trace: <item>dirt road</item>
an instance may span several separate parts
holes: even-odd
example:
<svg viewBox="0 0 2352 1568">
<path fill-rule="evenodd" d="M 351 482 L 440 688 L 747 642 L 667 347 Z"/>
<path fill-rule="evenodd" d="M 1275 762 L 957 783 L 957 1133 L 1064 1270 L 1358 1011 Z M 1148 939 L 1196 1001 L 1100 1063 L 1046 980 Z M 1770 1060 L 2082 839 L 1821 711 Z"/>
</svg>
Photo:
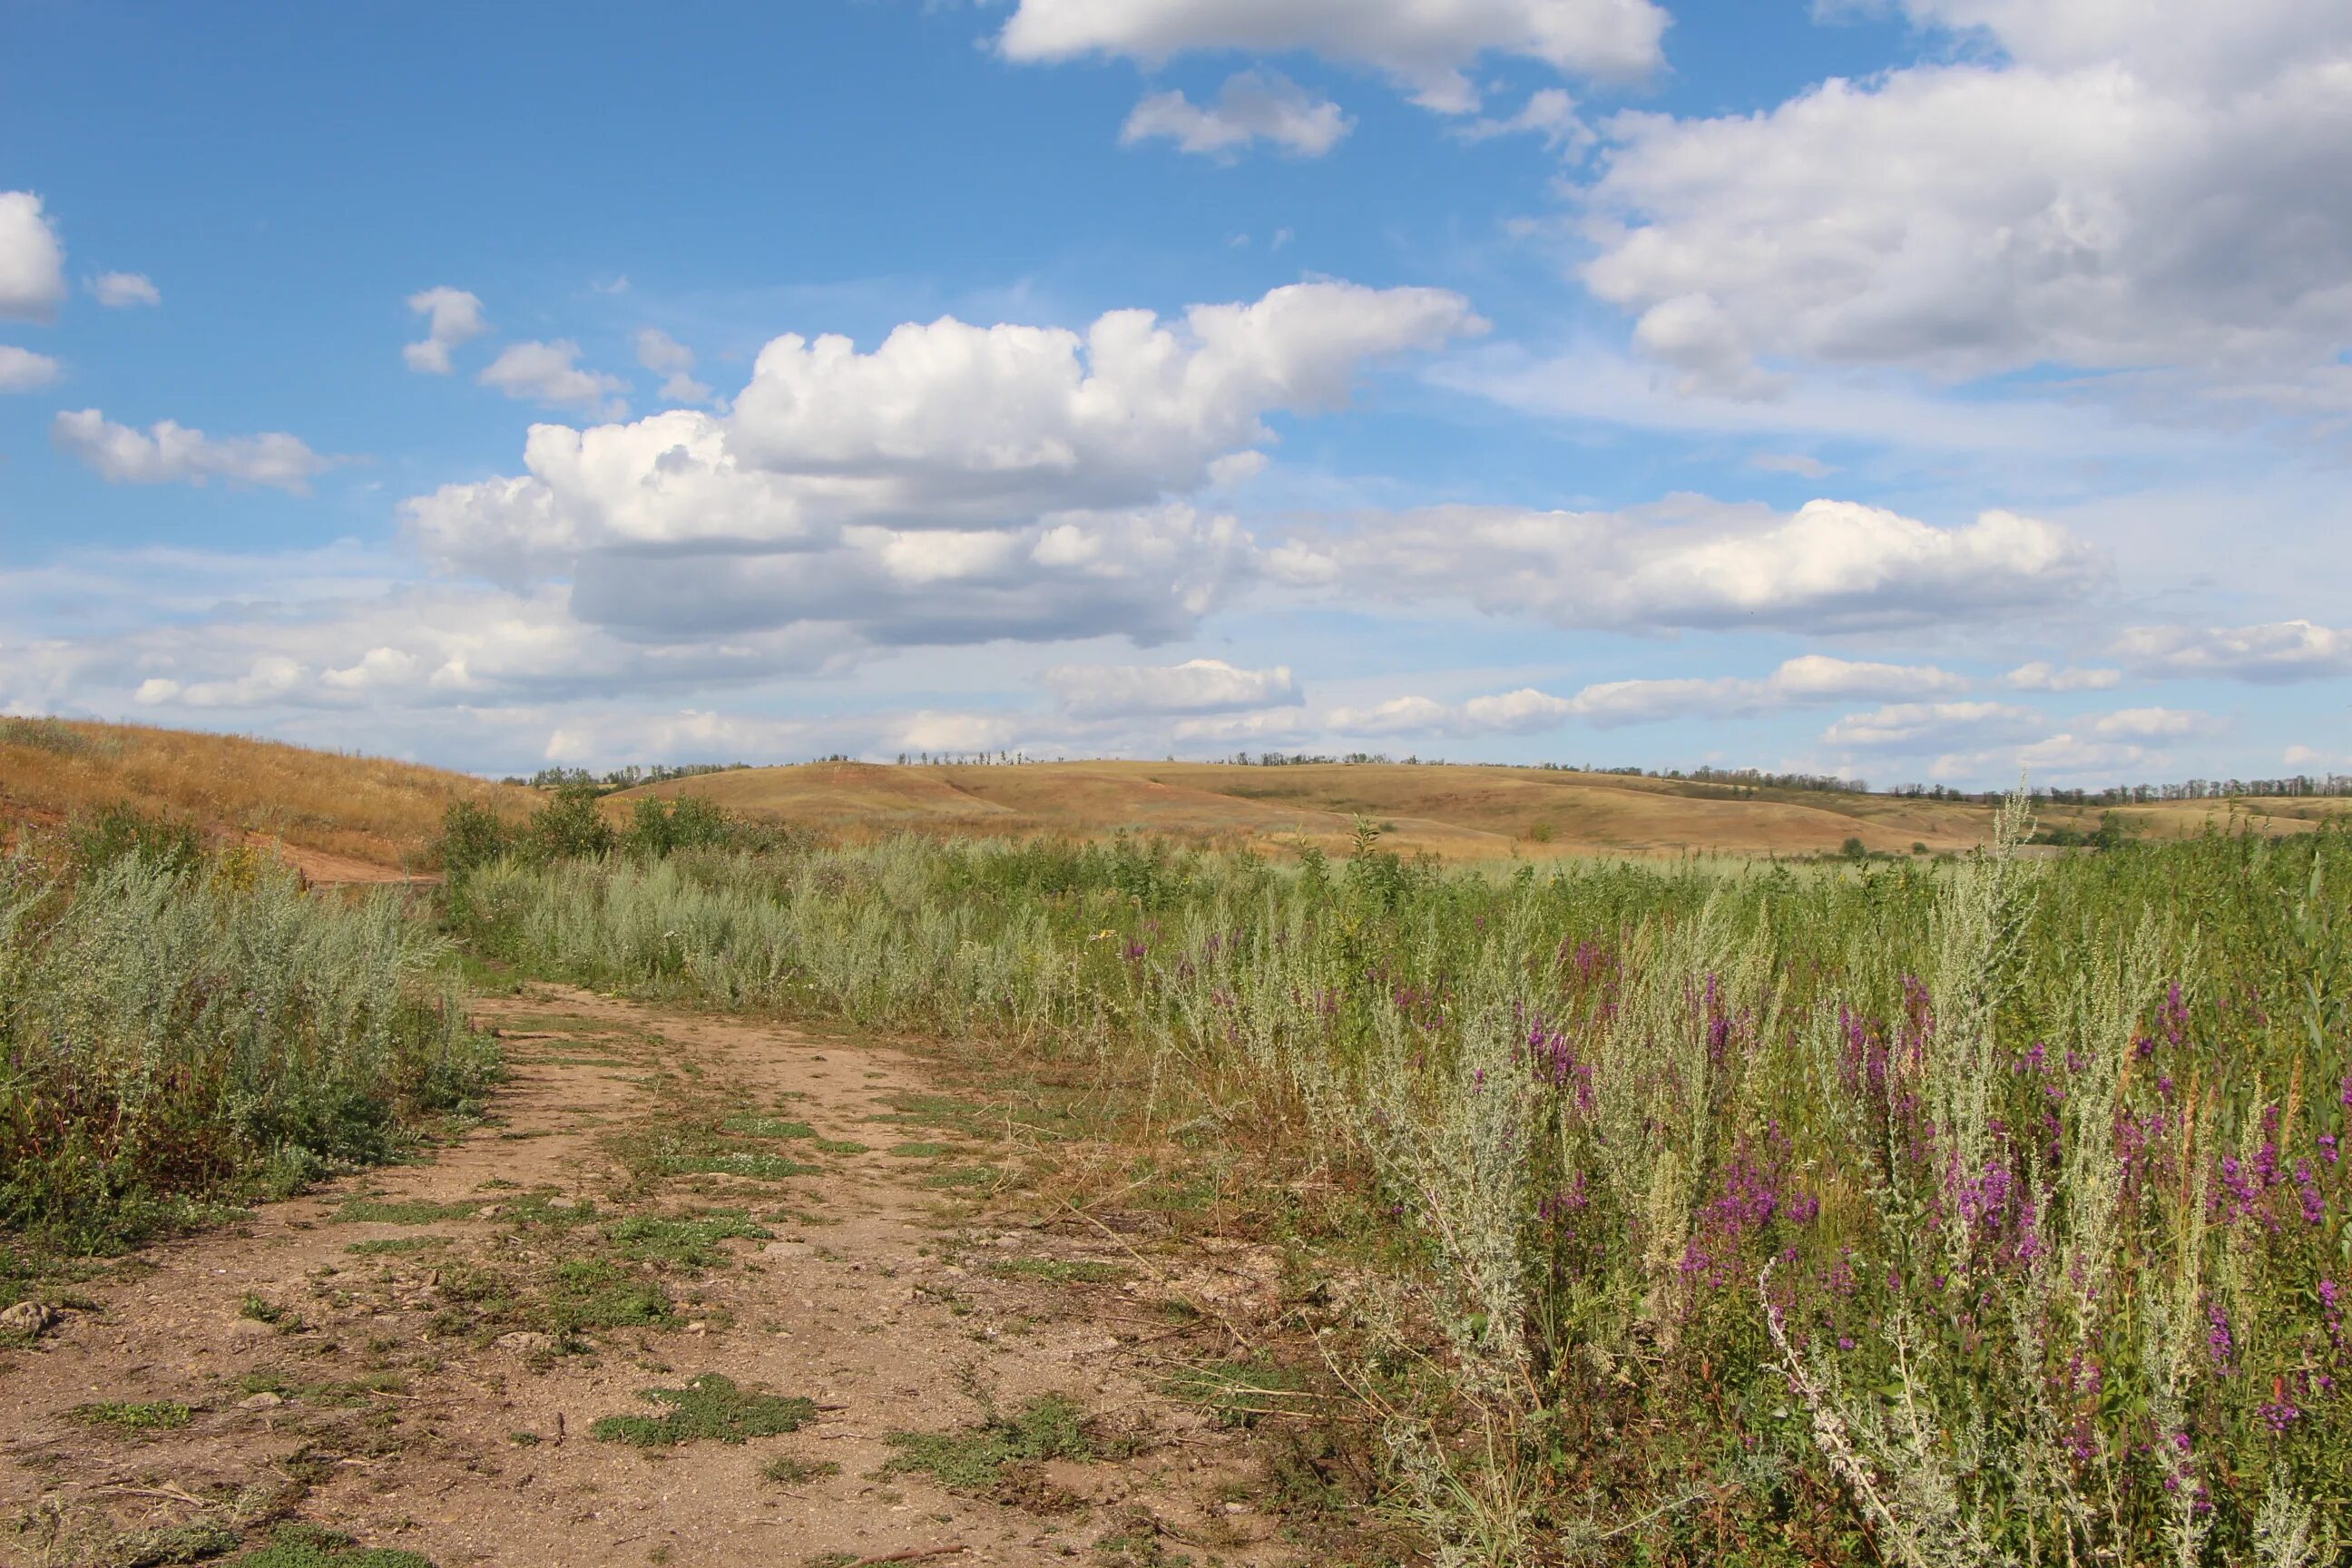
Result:
<svg viewBox="0 0 2352 1568">
<path fill-rule="evenodd" d="M 1003 1115 L 944 1095 L 906 1055 L 722 1019 L 666 1014 L 583 993 L 541 988 L 483 1009 L 507 1037 L 512 1073 L 486 1123 L 423 1163 L 373 1171 L 112 1266 L 38 1340 L 0 1352 L 0 1563 L 229 1562 L 261 1546 L 269 1564 L 415 1565 L 388 1548 L 436 1563 L 839 1565 L 865 1562 L 1272 1564 L 1302 1560 L 1276 1539 L 1248 1436 L 1208 1414 L 1275 1301 L 1274 1265 L 1250 1248 L 1182 1249 L 994 1197 L 1018 1157 L 1021 1130 Z"/>
</svg>

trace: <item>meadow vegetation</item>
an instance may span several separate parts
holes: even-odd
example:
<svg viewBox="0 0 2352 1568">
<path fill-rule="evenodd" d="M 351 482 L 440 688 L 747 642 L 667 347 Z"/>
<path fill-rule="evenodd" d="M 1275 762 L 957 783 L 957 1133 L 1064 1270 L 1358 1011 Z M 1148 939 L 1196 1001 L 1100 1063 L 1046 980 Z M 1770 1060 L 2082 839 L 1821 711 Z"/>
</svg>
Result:
<svg viewBox="0 0 2352 1568">
<path fill-rule="evenodd" d="M 71 835 L 0 859 L 0 1232 L 49 1247 L 91 1249 L 119 1246 L 202 1214 L 208 1206 L 294 1190 L 330 1171 L 392 1157 L 409 1144 L 422 1122 L 475 1105 L 496 1070 L 495 1046 L 467 1029 L 443 941 L 389 893 L 349 900 L 305 894 L 293 872 L 248 849 L 213 854 L 194 831 L 119 808 L 85 820 Z"/>
<path fill-rule="evenodd" d="M 2352 1279 L 2351 1184 L 2340 1159 L 2352 1102 L 2352 836 L 2327 826 L 2289 840 L 2219 834 L 2026 858 L 2023 810 L 2008 810 L 1980 853 L 1805 867 L 1574 861 L 1502 875 L 1399 858 L 1368 822 L 1343 859 L 1302 847 L 1294 863 L 1143 843 L 740 840 L 730 830 L 664 845 L 651 830 L 563 850 L 548 837 L 452 858 L 452 916 L 470 942 L 528 971 L 658 997 L 984 1039 L 1129 1085 L 1153 1138 L 1186 1149 L 1305 1258 L 1315 1333 L 1285 1369 L 1252 1368 L 1247 1413 L 1279 1405 L 1296 1376 L 1339 1395 L 1379 1444 L 1387 1504 L 1442 1563 L 1870 1561 L 1908 1564 L 2336 1563 L 2352 1488 L 2343 1289 Z"/>
</svg>

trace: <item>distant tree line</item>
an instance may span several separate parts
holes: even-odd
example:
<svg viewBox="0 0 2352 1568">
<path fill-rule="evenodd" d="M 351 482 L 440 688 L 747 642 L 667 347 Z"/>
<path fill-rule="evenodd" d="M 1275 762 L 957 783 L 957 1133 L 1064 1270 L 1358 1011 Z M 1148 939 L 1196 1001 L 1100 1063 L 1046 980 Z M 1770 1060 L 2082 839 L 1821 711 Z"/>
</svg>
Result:
<svg viewBox="0 0 2352 1568">
<path fill-rule="evenodd" d="M 643 766 L 634 764 L 600 773 L 583 768 L 547 767 L 527 777 L 510 776 L 501 781 L 509 784 L 525 785 L 544 791 L 582 793 L 596 796 L 667 781 L 746 769 L 752 765 L 742 761 L 730 763 L 697 763 Z"/>
<path fill-rule="evenodd" d="M 2191 780 L 2170 784 L 2116 785 L 2096 790 L 2053 788 L 2030 790 L 2030 799 L 2036 805 L 2108 806 L 2252 796 L 2322 798 L 2352 796 L 2352 774 L 2330 774 L 2322 776 L 2305 775 L 2266 779 Z M 1942 786 L 1913 784 L 1901 786 L 1888 793 L 1903 797 L 1987 804 L 2003 798 L 2004 791 L 1970 792 Z"/>
</svg>

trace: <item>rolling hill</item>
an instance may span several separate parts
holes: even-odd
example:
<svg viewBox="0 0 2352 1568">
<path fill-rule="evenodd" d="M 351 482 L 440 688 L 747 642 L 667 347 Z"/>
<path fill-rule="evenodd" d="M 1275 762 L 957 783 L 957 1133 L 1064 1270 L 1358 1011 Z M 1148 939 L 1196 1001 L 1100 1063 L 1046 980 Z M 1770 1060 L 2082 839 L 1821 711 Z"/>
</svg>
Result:
<svg viewBox="0 0 2352 1568">
<path fill-rule="evenodd" d="M 728 809 L 764 820 L 851 835 L 906 829 L 964 836 L 1146 833 L 1205 843 L 1281 845 L 1304 839 L 1329 850 L 1347 842 L 1359 817 L 1380 825 L 1387 847 L 1460 860 L 1574 853 L 1788 855 L 1834 853 L 1851 837 L 1874 851 L 1966 849 L 1990 832 L 1991 808 L 1972 803 L 1794 789 L 1747 788 L 1692 781 L 1533 768 L 1447 764 L 1314 763 L 1272 766 L 1098 761 L 1009 765 L 886 765 L 833 763 L 731 771 L 646 785 L 614 797 L 700 795 Z M 2122 808 L 2143 832 L 2169 837 L 2231 817 L 2231 802 L 2197 801 Z M 2352 801 L 2304 800 L 2237 803 L 2268 832 L 2304 831 Z M 2052 826 L 2097 826 L 2097 808 L 2053 808 L 2043 817 Z"/>
<path fill-rule="evenodd" d="M 1874 851 L 1958 850 L 1979 844 L 1990 830 L 1991 809 L 1979 804 L 1534 768 L 1455 764 L 1315 763 L 1272 766 L 1115 761 L 1001 765 L 819 763 L 732 770 L 666 781 L 607 796 L 603 809 L 621 823 L 636 798 L 698 795 L 749 817 L 856 839 L 908 830 L 959 837 L 1159 835 L 1193 844 L 1259 847 L 1280 854 L 1305 841 L 1332 852 L 1346 847 L 1360 818 L 1380 826 L 1385 847 L 1460 861 L 1580 854 L 1834 854 L 1852 837 Z M 520 820 L 543 798 L 536 791 L 425 766 L 235 736 L 74 721 L 0 718 L 0 839 L 24 823 L 52 826 L 117 802 L 278 848 L 317 882 L 381 881 L 430 869 L 442 816 L 451 800 L 474 800 Z M 2352 800 L 2304 799 L 2198 800 L 2120 809 L 2143 832 L 2164 837 L 2242 821 L 2263 832 L 2301 832 L 2352 808 Z M 2096 826 L 2098 808 L 2051 808 L 2045 825 Z"/>
<path fill-rule="evenodd" d="M 431 767 L 227 735 L 52 719 L 0 719 L 0 836 L 11 837 L 21 823 L 52 826 L 117 803 L 277 848 L 315 882 L 383 881 L 430 868 L 443 813 L 453 799 L 472 799 L 519 817 L 536 805 L 536 793 Z"/>
</svg>

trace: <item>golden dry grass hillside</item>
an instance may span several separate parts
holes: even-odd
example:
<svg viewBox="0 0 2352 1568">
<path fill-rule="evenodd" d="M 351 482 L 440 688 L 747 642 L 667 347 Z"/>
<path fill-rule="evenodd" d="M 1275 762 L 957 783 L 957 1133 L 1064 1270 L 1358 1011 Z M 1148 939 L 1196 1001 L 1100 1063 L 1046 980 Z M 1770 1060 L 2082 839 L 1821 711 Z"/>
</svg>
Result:
<svg viewBox="0 0 2352 1568">
<path fill-rule="evenodd" d="M 208 830 L 280 846 L 313 879 L 342 881 L 430 867 L 444 812 L 451 800 L 471 799 L 519 817 L 537 803 L 534 792 L 420 765 L 228 735 L 53 719 L 0 719 L 0 833 L 27 823 L 54 826 L 116 804 L 194 824 Z"/>
<path fill-rule="evenodd" d="M 1964 849 L 1985 837 L 1991 812 L 1979 804 L 1528 768 L 1454 764 L 1316 763 L 1275 766 L 1113 761 L 989 766 L 832 763 L 734 770 L 667 781 L 608 796 L 605 812 L 624 822 L 635 797 L 698 795 L 743 816 L 855 840 L 909 830 L 956 837 L 1156 835 L 1199 845 L 1253 845 L 1278 853 L 1305 841 L 1333 851 L 1347 844 L 1360 818 L 1379 826 L 1386 847 L 1456 861 L 1589 854 L 1811 855 L 1835 853 L 1852 837 L 1876 852 Z M 518 821 L 540 804 L 540 792 L 421 765 L 235 736 L 74 721 L 0 718 L 0 837 L 25 822 L 53 826 L 117 803 L 283 847 L 316 880 L 347 881 L 432 869 L 442 816 L 452 800 L 471 799 Z M 2152 837 L 2194 834 L 2210 822 L 2273 833 L 2306 831 L 2352 801 L 2244 798 L 2122 807 L 2122 815 Z M 2098 808 L 2049 808 L 2045 825 L 2095 827 Z"/>
<path fill-rule="evenodd" d="M 1347 842 L 1359 817 L 1380 825 L 1385 846 L 1457 860 L 1579 853 L 1789 855 L 1835 853 L 1851 837 L 1874 851 L 1962 849 L 1983 840 L 1991 810 L 1973 803 L 1792 789 L 1746 788 L 1692 781 L 1533 768 L 1445 764 L 1321 763 L 1263 766 L 1210 763 L 1097 762 L 985 766 L 827 763 L 730 771 L 651 784 L 615 797 L 701 795 L 728 809 L 769 821 L 852 836 L 909 829 L 959 836 L 1157 834 L 1198 843 L 1281 845 L 1306 840 L 1328 849 Z M 2302 832 L 2352 801 L 2190 801 L 2124 808 L 2123 815 L 2149 834 L 2170 837 L 2241 818 L 2267 832 Z M 2096 827 L 2097 808 L 2052 808 L 2046 824 Z"/>
</svg>

